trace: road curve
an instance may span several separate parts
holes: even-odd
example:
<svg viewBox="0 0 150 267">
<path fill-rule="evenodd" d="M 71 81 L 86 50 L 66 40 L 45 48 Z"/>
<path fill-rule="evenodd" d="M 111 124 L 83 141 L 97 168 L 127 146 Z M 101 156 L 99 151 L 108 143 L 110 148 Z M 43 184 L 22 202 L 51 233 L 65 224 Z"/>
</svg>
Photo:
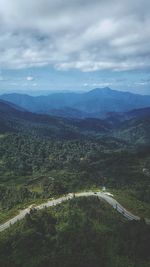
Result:
<svg viewBox="0 0 150 267">
<path fill-rule="evenodd" d="M 89 192 L 84 192 L 73 194 L 71 193 L 63 197 L 56 199 L 52 199 L 40 205 L 34 206 L 34 209 L 38 210 L 42 209 L 46 207 L 50 207 L 55 206 L 63 202 L 73 198 L 76 197 L 81 197 L 96 196 L 100 199 L 102 199 L 104 200 L 120 213 L 127 219 L 130 220 L 134 220 L 139 221 L 140 219 L 140 217 L 136 216 L 130 212 L 128 211 L 121 205 L 112 197 L 103 192 L 99 192 L 95 193 L 91 191 Z M 4 223 L 0 225 L 0 232 L 1 232 L 8 228 L 12 225 L 18 221 L 23 219 L 27 213 L 28 215 L 33 207 L 33 205 L 31 205 L 31 206 L 21 211 L 20 212 L 18 215 Z"/>
</svg>

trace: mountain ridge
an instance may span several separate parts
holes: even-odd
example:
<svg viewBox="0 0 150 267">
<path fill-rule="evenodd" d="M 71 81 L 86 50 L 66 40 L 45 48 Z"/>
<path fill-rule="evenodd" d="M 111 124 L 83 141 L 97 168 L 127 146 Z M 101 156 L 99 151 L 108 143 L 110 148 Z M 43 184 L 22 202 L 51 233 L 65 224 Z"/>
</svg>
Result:
<svg viewBox="0 0 150 267">
<path fill-rule="evenodd" d="M 10 105 L 4 101 L 0 101 L 0 126 L 1 124 L 0 132 L 1 134 L 5 133 L 14 132 L 20 132 L 24 134 L 34 134 L 45 137 L 56 138 L 62 138 L 75 139 L 88 137 L 93 138 L 93 136 L 98 137 L 115 138 L 132 143 L 150 143 L 150 107 L 143 109 L 139 109 L 124 113 L 110 113 L 105 119 L 95 118 L 66 118 L 54 116 L 43 114 L 32 113 L 28 111 L 23 111 L 15 108 Z"/>
<path fill-rule="evenodd" d="M 22 108 L 35 113 L 53 114 L 64 117 L 76 117 L 80 118 L 80 116 L 85 118 L 90 117 L 94 117 L 101 118 L 109 112 L 126 112 L 134 109 L 145 108 L 150 106 L 150 95 L 143 95 L 135 94 L 128 92 L 124 92 L 111 89 L 107 87 L 105 88 L 96 88 L 88 92 L 79 93 L 77 92 L 69 92 L 55 93 L 45 96 L 29 96 L 31 95 L 13 93 L 11 94 L 4 94 L 0 96 L 0 99 L 11 102 L 16 105 L 22 107 Z"/>
</svg>

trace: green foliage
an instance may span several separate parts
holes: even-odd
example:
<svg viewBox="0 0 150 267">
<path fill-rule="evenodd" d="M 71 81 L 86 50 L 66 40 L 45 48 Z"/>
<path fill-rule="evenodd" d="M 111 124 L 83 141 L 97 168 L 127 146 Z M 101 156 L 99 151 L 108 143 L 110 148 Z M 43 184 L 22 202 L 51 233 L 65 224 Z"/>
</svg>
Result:
<svg viewBox="0 0 150 267">
<path fill-rule="evenodd" d="M 140 201 L 149 202 L 150 198 L 149 176 L 142 172 L 144 168 L 150 169 L 150 149 L 144 147 L 139 149 L 123 148 L 122 143 L 120 144 L 113 140 L 101 138 L 97 140 L 65 140 L 61 141 L 49 139 L 45 139 L 35 136 L 16 134 L 10 134 L 0 139 L 0 191 L 1 195 L 0 200 L 0 205 L 1 209 L 10 209 L 21 203 L 27 203 L 31 200 L 48 198 L 83 189 L 93 187 L 100 187 L 104 185 L 111 188 L 120 189 L 130 187 L 136 191 L 136 195 Z"/>
<path fill-rule="evenodd" d="M 121 221 L 119 216 L 106 205 L 95 198 L 86 199 L 75 199 L 60 206 L 54 207 L 51 211 L 45 210 L 38 212 L 32 211 L 30 215 L 27 215 L 24 221 L 20 222 L 16 225 L 12 226 L 9 232 L 4 232 L 0 238 L 0 265 L 4 267 L 23 267 L 27 266 L 34 267 L 52 266 L 71 267 L 97 267 L 101 266 L 106 267 L 130 267 L 139 266 L 137 267 L 149 266 L 150 260 L 148 248 L 150 244 L 149 235 L 150 231 L 149 227 L 142 223 L 133 222 L 129 223 Z"/>
<path fill-rule="evenodd" d="M 150 190 L 149 183 L 150 173 L 149 118 L 133 119 L 128 121 L 120 122 L 121 118 L 108 118 L 108 122 L 97 119 L 75 120 L 58 118 L 35 114 L 22 111 L 3 103 L 0 112 L 0 222 L 15 214 L 18 210 L 32 203 L 41 202 L 45 199 L 89 188 L 98 188 L 105 186 L 118 192 L 118 199 L 128 208 L 138 211 L 138 215 L 149 214 L 147 206 L 150 201 Z M 149 227 L 142 222 L 124 222 L 119 215 L 108 206 L 95 199 L 75 199 L 64 204 L 56 207 L 50 212 L 46 210 L 38 212 L 33 211 L 22 221 L 14 225 L 0 236 L 0 266 L 5 267 L 56 267 L 85 267 L 150 267 L 150 259 L 147 249 L 150 245 L 149 236 Z"/>
<path fill-rule="evenodd" d="M 0 200 L 1 208 L 4 209 L 10 209 L 18 204 L 22 203 L 29 200 L 38 198 L 39 197 L 37 193 L 29 191 L 28 189 L 24 187 L 19 187 L 21 188 L 17 189 L 14 187 L 8 187 L 0 186 Z"/>
<path fill-rule="evenodd" d="M 144 189 L 142 188 L 139 189 L 139 191 L 134 189 L 130 189 L 126 188 L 128 189 L 122 190 L 124 189 L 112 190 L 113 195 L 114 193 L 114 198 L 120 202 L 118 203 L 120 203 L 134 214 L 136 214 L 142 218 L 142 217 L 146 218 L 150 218 L 150 208 L 149 201 L 145 201 Z M 147 190 L 148 192 L 148 187 Z M 141 195 L 142 193 L 142 197 Z"/>
</svg>

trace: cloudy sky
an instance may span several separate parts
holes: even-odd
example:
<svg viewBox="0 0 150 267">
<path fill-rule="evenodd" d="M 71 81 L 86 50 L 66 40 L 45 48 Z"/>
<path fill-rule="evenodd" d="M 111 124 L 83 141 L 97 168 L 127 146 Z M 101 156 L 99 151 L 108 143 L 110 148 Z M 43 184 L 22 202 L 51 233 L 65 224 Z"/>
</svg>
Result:
<svg viewBox="0 0 150 267">
<path fill-rule="evenodd" d="M 114 89 L 150 94 L 150 0 L 55 0 L 0 0 L 0 93 L 11 92 L 47 93 L 48 91 L 65 90 L 89 90 L 95 87 L 103 87 L 108 86 Z"/>
</svg>

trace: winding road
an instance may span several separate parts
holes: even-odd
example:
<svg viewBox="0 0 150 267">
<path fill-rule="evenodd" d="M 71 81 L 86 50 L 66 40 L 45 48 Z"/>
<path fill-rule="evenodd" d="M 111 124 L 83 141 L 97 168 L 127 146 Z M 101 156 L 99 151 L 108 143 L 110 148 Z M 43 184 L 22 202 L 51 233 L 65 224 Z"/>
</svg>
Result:
<svg viewBox="0 0 150 267">
<path fill-rule="evenodd" d="M 105 192 L 95 192 L 89 191 L 91 192 L 87 192 L 75 193 L 76 194 L 71 193 L 63 197 L 61 197 L 57 199 L 52 199 L 40 205 L 34 206 L 36 205 L 32 205 L 27 208 L 23 210 L 21 210 L 19 214 L 13 218 L 9 220 L 3 224 L 0 225 L 0 232 L 1 232 L 8 228 L 12 225 L 18 221 L 23 219 L 27 213 L 28 214 L 29 214 L 32 208 L 38 210 L 42 209 L 46 207 L 50 207 L 55 206 L 62 203 L 62 202 L 66 201 L 75 197 L 82 197 L 95 196 L 106 201 L 109 204 L 120 213 L 128 220 L 134 220 L 139 221 L 140 219 L 140 217 L 136 216 L 130 212 L 125 209 L 122 205 L 111 196 L 110 195 L 109 193 Z"/>
</svg>

